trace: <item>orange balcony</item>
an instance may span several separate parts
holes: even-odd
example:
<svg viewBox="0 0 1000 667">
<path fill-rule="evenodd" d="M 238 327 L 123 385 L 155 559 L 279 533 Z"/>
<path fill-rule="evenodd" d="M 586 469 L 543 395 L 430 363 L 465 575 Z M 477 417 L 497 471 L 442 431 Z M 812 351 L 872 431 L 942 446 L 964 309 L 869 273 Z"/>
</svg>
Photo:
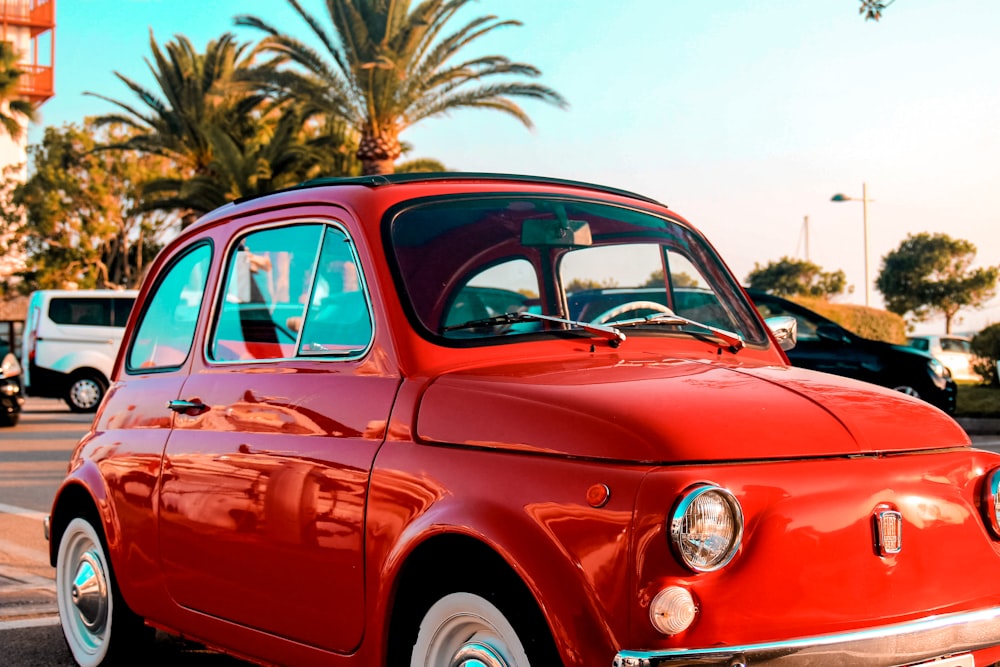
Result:
<svg viewBox="0 0 1000 667">
<path fill-rule="evenodd" d="M 55 27 L 55 0 L 0 0 L 0 20 L 6 28 L 7 25 L 25 26 L 30 28 L 32 38 Z"/>
<path fill-rule="evenodd" d="M 53 70 L 52 66 L 32 65 L 20 65 L 24 73 L 20 78 L 18 88 L 20 93 L 34 102 L 39 103 L 51 98 L 54 94 L 54 85 Z"/>
</svg>

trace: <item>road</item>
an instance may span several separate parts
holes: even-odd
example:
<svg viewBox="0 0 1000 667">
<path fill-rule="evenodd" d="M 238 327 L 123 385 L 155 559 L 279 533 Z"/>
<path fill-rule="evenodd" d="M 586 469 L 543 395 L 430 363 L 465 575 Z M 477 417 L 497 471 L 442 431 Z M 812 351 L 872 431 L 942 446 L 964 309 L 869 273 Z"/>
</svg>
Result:
<svg viewBox="0 0 1000 667">
<path fill-rule="evenodd" d="M 91 416 L 71 413 L 60 400 L 30 399 L 17 427 L 0 429 L 0 644 L 3 648 L 2 663 L 9 667 L 70 667 L 74 664 L 64 643 L 58 623 L 54 587 L 54 569 L 49 565 L 42 524 L 55 492 L 64 476 L 71 451 L 91 421 Z M 203 667 L 230 667 L 247 664 L 205 650 L 200 646 L 161 635 L 154 653 L 147 662 L 150 666 L 181 664 Z M 975 445 L 1000 452 L 1000 435 L 973 435 Z"/>
</svg>

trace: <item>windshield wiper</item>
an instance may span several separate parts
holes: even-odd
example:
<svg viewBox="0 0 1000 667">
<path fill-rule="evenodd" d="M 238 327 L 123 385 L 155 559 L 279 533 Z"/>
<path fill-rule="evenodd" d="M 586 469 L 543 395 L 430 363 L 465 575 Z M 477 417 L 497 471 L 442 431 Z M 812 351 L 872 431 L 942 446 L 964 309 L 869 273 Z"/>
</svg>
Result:
<svg viewBox="0 0 1000 667">
<path fill-rule="evenodd" d="M 632 327 L 650 324 L 677 325 L 688 325 L 702 328 L 710 332 L 727 346 L 729 351 L 734 354 L 745 346 L 745 342 L 739 334 L 721 329 L 677 315 L 677 314 L 668 309 L 664 312 L 658 313 L 645 317 L 614 322 L 616 327 Z M 688 334 L 696 335 L 699 333 L 687 331 Z"/>
<path fill-rule="evenodd" d="M 583 322 L 528 312 L 508 312 L 496 316 L 468 321 L 463 323 L 444 327 L 441 331 L 446 332 L 464 329 L 512 324 L 529 321 L 547 321 L 570 325 L 607 340 L 612 347 L 617 347 L 626 339 L 626 335 L 614 326 Z"/>
</svg>

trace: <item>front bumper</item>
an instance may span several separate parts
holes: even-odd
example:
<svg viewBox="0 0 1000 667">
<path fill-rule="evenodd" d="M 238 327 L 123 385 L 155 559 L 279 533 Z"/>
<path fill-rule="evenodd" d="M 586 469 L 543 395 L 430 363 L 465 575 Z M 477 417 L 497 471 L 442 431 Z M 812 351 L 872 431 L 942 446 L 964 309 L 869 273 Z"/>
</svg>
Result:
<svg viewBox="0 0 1000 667">
<path fill-rule="evenodd" d="M 985 610 L 941 615 L 910 622 L 846 633 L 750 645 L 691 649 L 676 649 L 653 651 L 619 651 L 614 660 L 613 667 L 706 667 L 769 666 L 792 667 L 834 664 L 856 667 L 886 667 L 923 662 L 938 657 L 970 652 L 1000 646 L 1000 606 Z"/>
</svg>

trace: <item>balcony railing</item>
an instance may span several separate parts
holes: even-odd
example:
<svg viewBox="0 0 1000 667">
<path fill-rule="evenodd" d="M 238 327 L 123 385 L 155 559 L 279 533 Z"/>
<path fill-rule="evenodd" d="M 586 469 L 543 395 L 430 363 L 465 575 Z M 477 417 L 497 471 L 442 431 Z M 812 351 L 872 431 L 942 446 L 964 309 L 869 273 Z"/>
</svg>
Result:
<svg viewBox="0 0 1000 667">
<path fill-rule="evenodd" d="M 0 0 L 0 21 L 7 24 L 28 26 L 32 27 L 32 35 L 55 27 L 55 0 Z"/>
<path fill-rule="evenodd" d="M 36 102 L 42 102 L 54 96 L 54 87 L 53 68 L 49 66 L 22 64 L 18 66 L 23 72 L 18 83 L 18 90 L 20 94 Z"/>
</svg>

